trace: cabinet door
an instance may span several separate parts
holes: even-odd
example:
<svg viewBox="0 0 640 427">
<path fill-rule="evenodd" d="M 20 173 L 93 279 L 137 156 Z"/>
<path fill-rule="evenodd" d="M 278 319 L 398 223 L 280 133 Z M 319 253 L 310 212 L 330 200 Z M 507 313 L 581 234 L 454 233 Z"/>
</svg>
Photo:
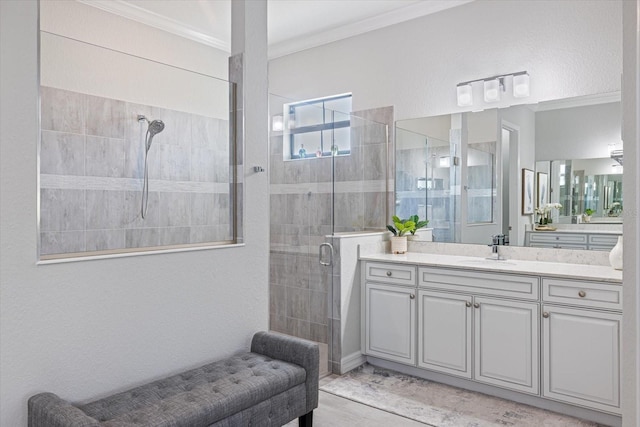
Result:
<svg viewBox="0 0 640 427">
<path fill-rule="evenodd" d="M 418 294 L 418 365 L 428 369 L 464 377 L 471 378 L 472 311 L 472 296 L 420 290 Z"/>
<path fill-rule="evenodd" d="M 365 287 L 366 293 L 365 308 L 366 312 L 365 331 L 366 354 L 402 363 L 414 365 L 416 360 L 415 337 L 416 310 L 415 289 L 396 286 L 372 283 L 366 283 Z"/>
<path fill-rule="evenodd" d="M 596 409 L 619 413 L 620 366 L 619 339 L 621 318 L 620 314 L 550 306 L 543 307 L 543 396 L 570 403 L 583 405 Z"/>
<path fill-rule="evenodd" d="M 537 303 L 523 302 L 475 297 L 474 302 L 474 378 L 479 381 L 524 392 L 537 394 L 539 390 L 539 348 L 538 344 L 539 336 L 539 307 Z"/>
</svg>

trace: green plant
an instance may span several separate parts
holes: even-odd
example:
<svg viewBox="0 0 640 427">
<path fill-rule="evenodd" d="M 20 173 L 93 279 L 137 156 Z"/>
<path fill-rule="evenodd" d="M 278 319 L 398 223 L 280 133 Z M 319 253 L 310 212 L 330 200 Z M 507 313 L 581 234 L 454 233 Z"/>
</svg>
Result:
<svg viewBox="0 0 640 427">
<path fill-rule="evenodd" d="M 595 214 L 595 211 L 591 209 L 587 208 L 589 209 L 585 209 L 584 213 L 586 214 L 584 215 L 591 216 L 594 212 Z"/>
<path fill-rule="evenodd" d="M 428 220 L 420 221 L 418 215 L 413 215 L 406 219 L 401 219 L 397 216 L 392 216 L 393 225 L 387 225 L 387 229 L 392 232 L 394 236 L 403 236 L 407 233 L 414 235 L 417 230 L 427 226 L 429 221 Z"/>
</svg>

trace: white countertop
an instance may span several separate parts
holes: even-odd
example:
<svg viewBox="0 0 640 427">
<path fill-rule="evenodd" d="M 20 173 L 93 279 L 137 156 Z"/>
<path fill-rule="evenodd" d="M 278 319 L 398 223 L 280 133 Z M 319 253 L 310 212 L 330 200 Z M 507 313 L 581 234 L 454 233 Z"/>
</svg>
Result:
<svg viewBox="0 0 640 427">
<path fill-rule="evenodd" d="M 595 230 L 579 229 L 558 228 L 555 230 L 527 230 L 527 232 L 548 233 L 566 233 L 589 234 L 597 234 L 618 235 L 622 235 L 622 231 L 611 230 L 593 229 Z"/>
<path fill-rule="evenodd" d="M 361 256 L 361 260 L 432 266 L 455 268 L 470 270 L 512 273 L 558 277 L 570 279 L 603 281 L 618 284 L 622 284 L 622 271 L 616 270 L 609 266 L 605 266 L 520 260 L 510 259 L 502 261 L 491 260 L 481 257 L 476 257 L 409 252 L 405 254 L 373 254 Z"/>
</svg>

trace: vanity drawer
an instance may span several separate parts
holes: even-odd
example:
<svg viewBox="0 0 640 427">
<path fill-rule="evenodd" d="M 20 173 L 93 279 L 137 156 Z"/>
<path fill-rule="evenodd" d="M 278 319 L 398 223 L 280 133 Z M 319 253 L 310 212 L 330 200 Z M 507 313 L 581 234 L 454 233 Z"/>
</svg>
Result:
<svg viewBox="0 0 640 427">
<path fill-rule="evenodd" d="M 574 245 L 587 244 L 587 234 L 562 233 L 540 232 L 531 232 L 529 238 L 530 242 L 551 243 L 561 243 Z"/>
<path fill-rule="evenodd" d="M 543 278 L 543 302 L 569 304 L 597 308 L 618 310 L 622 309 L 622 285 L 593 282 L 586 282 L 547 278 Z"/>
<path fill-rule="evenodd" d="M 607 246 L 611 248 L 616 245 L 619 236 L 614 234 L 610 235 L 604 234 L 593 234 L 588 236 L 589 242 L 590 245 Z"/>
<path fill-rule="evenodd" d="M 413 266 L 386 263 L 366 262 L 365 265 L 365 279 L 367 280 L 405 285 L 412 286 L 416 286 L 415 267 Z"/>
<path fill-rule="evenodd" d="M 510 297 L 531 300 L 539 300 L 539 278 L 535 277 L 510 274 L 493 273 L 459 270 L 450 270 L 442 268 L 420 267 L 418 271 L 419 286 L 425 288 L 467 292 L 475 294 Z"/>
</svg>

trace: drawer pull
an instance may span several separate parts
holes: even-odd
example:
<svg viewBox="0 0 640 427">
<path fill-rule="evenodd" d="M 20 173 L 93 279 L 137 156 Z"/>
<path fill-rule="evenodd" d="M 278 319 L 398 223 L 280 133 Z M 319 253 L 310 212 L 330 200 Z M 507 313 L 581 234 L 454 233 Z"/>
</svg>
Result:
<svg viewBox="0 0 640 427">
<path fill-rule="evenodd" d="M 475 303 L 473 304 L 474 308 L 479 308 L 480 306 L 480 304 L 479 303 Z"/>
<path fill-rule="evenodd" d="M 586 297 L 586 292 L 584 291 L 579 291 L 578 293 L 579 297 L 583 298 Z"/>
<path fill-rule="evenodd" d="M 547 312 L 543 312 L 542 316 L 545 318 L 549 318 L 549 313 Z"/>
<path fill-rule="evenodd" d="M 391 271 L 387 271 L 386 274 L 389 278 L 390 277 L 392 276 L 392 272 Z"/>
<path fill-rule="evenodd" d="M 473 304 L 469 301 L 466 301 L 465 305 L 467 306 L 465 307 L 471 307 L 472 305 Z"/>
<path fill-rule="evenodd" d="M 415 299 L 415 295 L 414 294 L 410 294 L 410 299 Z"/>
</svg>

